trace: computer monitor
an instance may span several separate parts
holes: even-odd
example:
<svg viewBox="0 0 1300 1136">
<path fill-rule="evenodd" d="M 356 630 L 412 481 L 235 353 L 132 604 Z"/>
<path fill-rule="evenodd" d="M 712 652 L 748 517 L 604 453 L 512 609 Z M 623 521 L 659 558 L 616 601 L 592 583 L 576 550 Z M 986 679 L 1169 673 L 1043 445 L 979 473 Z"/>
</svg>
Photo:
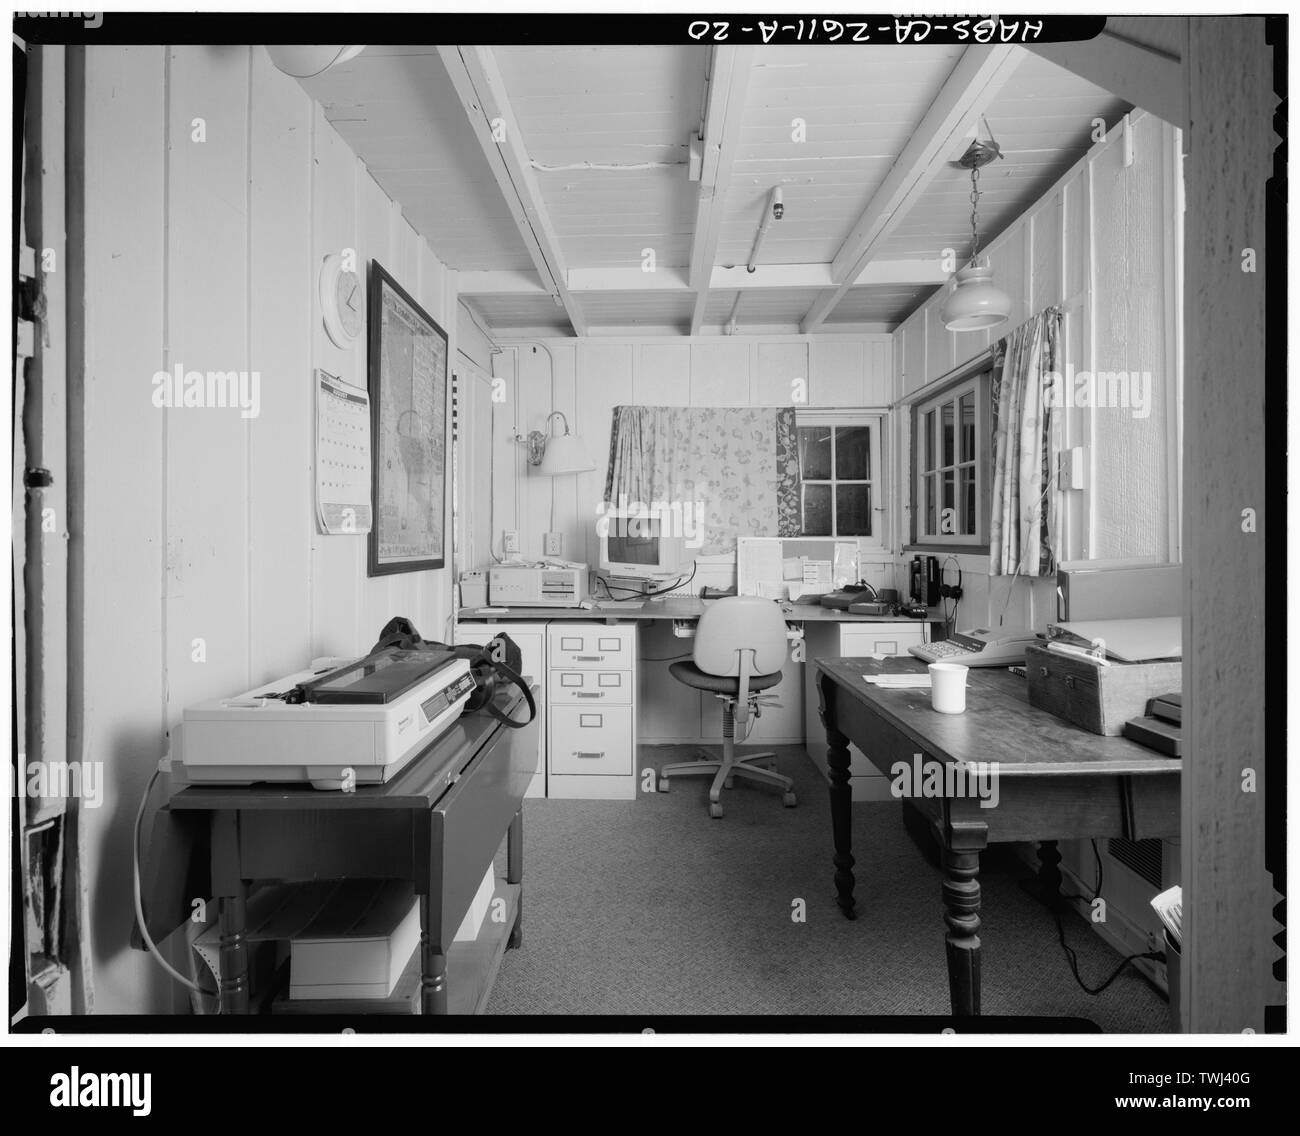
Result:
<svg viewBox="0 0 1300 1136">
<path fill-rule="evenodd" d="M 691 557 L 683 535 L 672 535 L 673 517 L 648 510 L 616 510 L 605 513 L 596 526 L 600 542 L 599 566 L 611 576 L 655 580 L 674 579 L 689 573 Z"/>
</svg>

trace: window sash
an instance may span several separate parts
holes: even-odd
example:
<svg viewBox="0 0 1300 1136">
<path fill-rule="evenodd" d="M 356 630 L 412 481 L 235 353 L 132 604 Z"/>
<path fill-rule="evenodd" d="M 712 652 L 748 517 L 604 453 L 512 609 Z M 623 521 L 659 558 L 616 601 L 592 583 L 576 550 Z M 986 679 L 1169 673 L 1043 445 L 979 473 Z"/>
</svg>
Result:
<svg viewBox="0 0 1300 1136">
<path fill-rule="evenodd" d="M 989 371 L 983 371 L 913 405 L 914 488 L 914 538 L 916 543 L 976 545 L 986 540 L 985 498 L 991 460 L 987 405 Z M 968 438 L 962 419 L 964 402 L 972 410 L 972 437 Z M 946 440 L 944 410 L 950 410 L 951 443 Z M 945 508 L 951 508 L 951 532 L 943 532 Z"/>
<path fill-rule="evenodd" d="M 885 547 L 888 519 L 883 454 L 883 415 L 818 409 L 796 412 L 796 429 L 819 426 L 829 429 L 831 433 L 829 468 L 831 476 L 827 478 L 806 478 L 801 475 L 801 486 L 828 486 L 830 490 L 830 533 L 810 535 L 867 541 L 873 546 Z M 840 478 L 836 476 L 836 429 L 848 427 L 866 427 L 869 431 L 869 463 L 866 477 Z M 870 534 L 839 534 L 836 487 L 841 486 L 869 486 Z M 804 493 L 801 488 L 801 515 L 804 510 Z"/>
</svg>

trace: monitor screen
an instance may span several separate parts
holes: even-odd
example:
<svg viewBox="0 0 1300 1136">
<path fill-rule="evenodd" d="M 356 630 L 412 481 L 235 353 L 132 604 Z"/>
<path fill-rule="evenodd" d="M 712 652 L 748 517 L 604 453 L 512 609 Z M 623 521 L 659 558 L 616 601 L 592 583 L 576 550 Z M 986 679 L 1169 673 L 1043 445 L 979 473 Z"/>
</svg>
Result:
<svg viewBox="0 0 1300 1136">
<path fill-rule="evenodd" d="M 659 566 L 660 561 L 660 540 L 658 535 L 649 536 L 635 535 L 617 535 L 611 531 L 607 539 L 608 560 L 613 563 L 642 565 L 649 567 Z"/>
</svg>

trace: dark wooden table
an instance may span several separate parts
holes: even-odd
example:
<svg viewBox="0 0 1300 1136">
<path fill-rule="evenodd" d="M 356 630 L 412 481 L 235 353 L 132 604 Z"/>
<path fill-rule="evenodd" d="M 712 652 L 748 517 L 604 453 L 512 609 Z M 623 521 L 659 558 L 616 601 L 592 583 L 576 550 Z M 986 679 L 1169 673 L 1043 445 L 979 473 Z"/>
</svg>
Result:
<svg viewBox="0 0 1300 1136">
<path fill-rule="evenodd" d="M 509 907 L 507 946 L 518 946 L 522 932 L 522 801 L 535 769 L 537 721 L 522 730 L 509 729 L 483 713 L 460 719 L 386 784 L 360 786 L 353 792 L 320 791 L 306 785 L 198 786 L 184 788 L 168 801 L 168 810 L 209 815 L 211 892 L 220 904 L 221 1013 L 249 1012 L 249 947 L 245 927 L 247 893 L 253 881 L 299 881 L 362 878 L 411 880 L 420 905 L 419 1008 L 425 1014 L 448 1014 L 448 955 L 453 939 L 504 837 L 507 841 L 507 887 L 497 892 Z M 518 695 L 501 692 L 498 705 L 519 714 Z M 488 991 L 481 989 L 480 996 L 456 1008 L 482 1007 Z M 394 1013 L 394 1008 L 380 1003 L 359 1009 Z"/>
<path fill-rule="evenodd" d="M 980 1013 L 980 853 L 989 842 L 1039 841 L 1039 883 L 1047 896 L 1060 893 L 1058 840 L 1096 837 L 1169 838 L 1179 834 L 1181 763 L 1121 737 L 1096 736 L 1029 705 L 1025 679 L 995 668 L 969 670 L 966 713 L 951 716 L 933 711 L 928 689 L 883 689 L 864 682 L 864 675 L 905 670 L 925 671 L 921 660 L 817 659 L 821 717 L 827 737 L 837 902 L 846 917 L 855 918 L 853 858 L 851 844 L 850 741 L 885 774 L 894 778 L 898 761 L 910 769 L 938 763 L 946 774 L 930 783 L 936 794 L 914 792 L 913 778 L 895 778 L 903 793 L 933 826 L 941 847 L 945 878 L 942 888 L 951 1003 L 954 1016 Z M 989 763 L 988 778 L 971 782 L 970 763 Z M 981 788 L 996 785 L 996 794 Z"/>
</svg>

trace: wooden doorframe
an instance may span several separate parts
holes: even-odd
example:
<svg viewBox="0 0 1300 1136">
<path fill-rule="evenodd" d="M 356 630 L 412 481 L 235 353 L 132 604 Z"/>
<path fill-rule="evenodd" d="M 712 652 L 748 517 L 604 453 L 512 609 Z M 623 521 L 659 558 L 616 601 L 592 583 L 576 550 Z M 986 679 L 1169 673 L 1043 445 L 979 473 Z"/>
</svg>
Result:
<svg viewBox="0 0 1300 1136">
<path fill-rule="evenodd" d="M 1280 139 L 1274 134 L 1274 72 L 1286 83 L 1285 17 L 1193 18 L 1186 61 L 1190 126 L 1186 139 L 1185 355 L 1184 572 L 1183 628 L 1185 732 L 1182 814 L 1182 884 L 1185 896 L 1181 999 L 1184 1032 L 1231 1033 L 1284 1029 L 1285 987 L 1273 967 L 1282 950 L 1274 943 L 1274 889 L 1285 892 L 1285 516 L 1286 260 L 1285 182 L 1269 184 Z M 1272 521 L 1279 527 L 1273 550 L 1276 583 L 1271 589 L 1266 548 Z M 1256 271 L 1245 271 L 1247 249 L 1254 249 Z"/>
</svg>

